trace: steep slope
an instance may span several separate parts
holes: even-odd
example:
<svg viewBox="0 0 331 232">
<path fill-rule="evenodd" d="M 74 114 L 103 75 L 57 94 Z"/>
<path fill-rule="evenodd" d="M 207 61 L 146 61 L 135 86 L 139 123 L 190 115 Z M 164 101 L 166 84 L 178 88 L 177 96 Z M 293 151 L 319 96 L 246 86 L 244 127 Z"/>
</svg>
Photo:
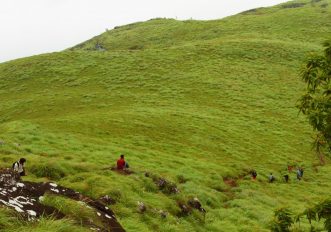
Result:
<svg viewBox="0 0 331 232">
<path fill-rule="evenodd" d="M 315 169 L 316 160 L 310 146 L 312 131 L 303 117 L 299 116 L 295 105 L 303 86 L 298 77 L 300 66 L 309 52 L 321 52 L 321 42 L 331 37 L 331 0 L 313 1 L 295 1 L 269 8 L 253 10 L 221 20 L 207 21 L 179 21 L 167 19 L 157 19 L 117 28 L 62 52 L 30 57 L 0 64 L 0 141 L 1 166 L 9 166 L 16 159 L 24 155 L 28 160 L 29 180 L 40 181 L 50 179 L 94 198 L 108 194 L 118 201 L 112 208 L 121 224 L 128 231 L 268 231 L 268 222 L 275 208 L 284 205 L 292 207 L 295 212 L 300 212 L 307 204 L 320 200 L 328 194 L 331 186 L 328 174 L 331 169 L 329 165 Z M 291 184 L 285 184 L 280 181 L 270 186 L 265 179 L 271 171 L 281 180 L 281 173 L 289 164 L 305 166 L 305 181 L 295 182 L 293 173 Z M 150 178 L 145 176 L 146 171 L 173 181 L 181 192 L 177 194 L 167 194 L 160 191 Z M 114 164 L 120 153 L 125 153 L 135 173 L 129 176 L 120 175 L 104 168 Z M 178 204 L 197 196 L 207 212 L 205 216 L 196 210 L 183 218 Z M 60 231 L 55 222 L 46 220 L 37 226 L 41 228 L 48 223 L 49 231 Z M 251 169 L 257 169 L 258 181 L 251 181 L 246 172 Z M 137 201 L 147 204 L 147 211 L 141 215 L 137 210 Z M 1 227 L 13 231 L 11 225 L 0 222 Z M 167 212 L 166 219 L 160 215 L 160 211 Z M 236 183 L 226 181 L 237 179 Z"/>
</svg>

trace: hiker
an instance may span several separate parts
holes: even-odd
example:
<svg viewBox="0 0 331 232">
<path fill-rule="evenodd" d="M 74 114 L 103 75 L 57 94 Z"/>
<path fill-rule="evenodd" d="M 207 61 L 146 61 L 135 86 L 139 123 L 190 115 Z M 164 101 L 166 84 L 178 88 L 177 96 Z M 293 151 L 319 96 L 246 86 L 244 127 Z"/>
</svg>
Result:
<svg viewBox="0 0 331 232">
<path fill-rule="evenodd" d="M 284 175 L 284 179 L 287 184 L 289 180 L 289 175 L 287 173 Z"/>
<path fill-rule="evenodd" d="M 298 168 L 296 174 L 297 172 L 297 179 L 300 180 L 302 179 L 303 175 L 303 168 L 299 167 L 301 168 Z"/>
<path fill-rule="evenodd" d="M 120 154 L 120 158 L 117 162 L 117 169 L 119 170 L 123 170 L 129 168 L 129 166 L 127 162 L 125 161 L 123 153 L 121 156 Z"/>
<path fill-rule="evenodd" d="M 275 180 L 275 178 L 272 173 L 270 173 L 269 178 L 269 183 L 273 183 Z"/>
<path fill-rule="evenodd" d="M 304 171 L 302 167 L 299 168 L 301 173 L 301 178 L 303 178 L 303 175 Z"/>
<path fill-rule="evenodd" d="M 26 161 L 26 159 L 24 158 L 19 159 L 21 160 L 14 162 L 16 163 L 13 163 L 12 167 L 15 172 L 19 173 L 20 176 L 25 176 L 25 170 L 24 165 Z"/>
<path fill-rule="evenodd" d="M 257 176 L 257 172 L 254 170 L 251 171 L 251 175 L 253 179 L 254 180 L 255 180 Z"/>
</svg>

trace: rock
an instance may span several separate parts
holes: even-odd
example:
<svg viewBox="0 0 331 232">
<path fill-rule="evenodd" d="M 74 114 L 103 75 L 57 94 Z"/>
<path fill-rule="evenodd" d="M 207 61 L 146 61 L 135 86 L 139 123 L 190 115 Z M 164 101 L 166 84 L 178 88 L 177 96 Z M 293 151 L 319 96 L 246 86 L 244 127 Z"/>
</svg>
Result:
<svg viewBox="0 0 331 232">
<path fill-rule="evenodd" d="M 163 178 L 159 178 L 156 182 L 156 183 L 160 190 L 162 190 L 164 193 L 169 194 L 175 194 L 179 192 L 179 191 L 177 187 L 174 183 L 170 182 Z"/>
<path fill-rule="evenodd" d="M 190 207 L 190 206 L 187 205 L 184 203 L 179 202 L 177 203 L 179 207 L 181 210 L 179 214 L 179 216 L 189 216 L 187 215 L 191 214 L 192 210 Z"/>
<path fill-rule="evenodd" d="M 99 198 L 99 200 L 105 204 L 108 205 L 112 205 L 116 203 L 116 201 L 108 195 L 106 195 Z"/>
<path fill-rule="evenodd" d="M 0 170 L 0 186 L 16 186 L 17 182 L 19 182 L 21 179 L 19 174 L 15 172 L 11 169 L 4 169 Z"/>
<path fill-rule="evenodd" d="M 204 208 L 202 208 L 202 204 L 201 203 L 197 197 L 194 198 L 189 200 L 188 203 L 189 206 L 200 211 L 201 212 L 205 213 L 206 212 Z"/>
<path fill-rule="evenodd" d="M 147 209 L 144 203 L 139 201 L 137 203 L 138 207 L 139 208 L 137 208 L 139 213 L 143 213 L 146 212 Z"/>
<path fill-rule="evenodd" d="M 167 216 L 167 212 L 162 210 L 160 210 L 159 213 L 161 217 L 162 218 L 166 218 Z"/>
</svg>

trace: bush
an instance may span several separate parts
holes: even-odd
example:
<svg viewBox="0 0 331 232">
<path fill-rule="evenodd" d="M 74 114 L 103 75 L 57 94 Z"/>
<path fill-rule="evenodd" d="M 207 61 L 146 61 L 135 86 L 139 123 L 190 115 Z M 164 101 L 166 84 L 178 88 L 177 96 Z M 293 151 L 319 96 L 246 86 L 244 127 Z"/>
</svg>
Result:
<svg viewBox="0 0 331 232">
<path fill-rule="evenodd" d="M 295 2 L 291 3 L 285 4 L 280 7 L 285 8 L 297 8 L 302 7 L 307 4 L 305 3 L 298 3 Z"/>
<path fill-rule="evenodd" d="M 176 177 L 178 182 L 181 184 L 185 183 L 189 180 L 186 178 L 182 175 L 177 175 L 177 177 Z"/>
<path fill-rule="evenodd" d="M 289 232 L 291 227 L 294 222 L 292 218 L 292 214 L 289 209 L 285 208 L 281 208 L 275 211 L 273 222 L 272 220 L 271 224 L 271 228 L 270 228 L 272 232 Z"/>
<path fill-rule="evenodd" d="M 144 46 L 142 45 L 134 45 L 128 48 L 131 50 L 140 50 L 144 48 Z"/>
</svg>

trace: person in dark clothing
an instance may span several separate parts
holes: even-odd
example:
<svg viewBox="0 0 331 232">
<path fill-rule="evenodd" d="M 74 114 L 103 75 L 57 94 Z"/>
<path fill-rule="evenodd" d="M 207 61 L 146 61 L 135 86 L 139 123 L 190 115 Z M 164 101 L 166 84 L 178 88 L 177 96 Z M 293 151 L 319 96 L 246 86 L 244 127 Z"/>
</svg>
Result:
<svg viewBox="0 0 331 232">
<path fill-rule="evenodd" d="M 301 178 L 303 178 L 304 170 L 301 166 L 299 169 L 301 174 Z"/>
<path fill-rule="evenodd" d="M 285 174 L 284 177 L 285 182 L 288 183 L 289 179 L 289 175 L 287 174 Z"/>
<path fill-rule="evenodd" d="M 12 167 L 15 172 L 19 173 L 20 176 L 25 176 L 25 168 L 24 166 L 26 162 L 26 159 L 25 158 L 21 158 L 20 160 L 14 163 L 13 163 Z"/>
<path fill-rule="evenodd" d="M 257 172 L 254 170 L 251 171 L 251 175 L 253 179 L 254 180 L 255 180 L 257 176 Z"/>
</svg>

